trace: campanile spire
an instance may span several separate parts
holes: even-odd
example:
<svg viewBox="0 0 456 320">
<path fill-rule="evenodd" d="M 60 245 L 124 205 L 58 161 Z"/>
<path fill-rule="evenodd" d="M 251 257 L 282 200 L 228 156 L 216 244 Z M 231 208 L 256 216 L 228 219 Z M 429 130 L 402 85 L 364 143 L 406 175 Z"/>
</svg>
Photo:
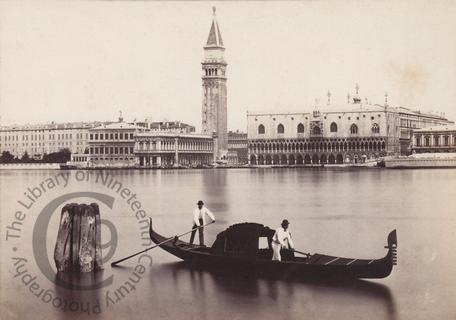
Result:
<svg viewBox="0 0 456 320">
<path fill-rule="evenodd" d="M 212 23 L 207 41 L 206 46 L 207 47 L 211 46 L 212 47 L 219 47 L 223 48 L 223 42 L 217 20 L 216 19 L 216 8 L 212 6 L 213 10 L 213 18 Z"/>
</svg>

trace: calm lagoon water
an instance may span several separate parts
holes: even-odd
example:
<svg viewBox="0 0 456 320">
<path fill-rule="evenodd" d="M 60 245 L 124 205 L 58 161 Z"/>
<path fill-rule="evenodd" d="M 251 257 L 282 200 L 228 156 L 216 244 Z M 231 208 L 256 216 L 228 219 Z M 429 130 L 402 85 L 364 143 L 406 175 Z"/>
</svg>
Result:
<svg viewBox="0 0 456 320">
<path fill-rule="evenodd" d="M 306 169 L 232 169 L 220 170 L 105 171 L 136 197 L 130 200 L 103 184 L 96 171 L 0 171 L 1 273 L 1 319 L 253 319 L 456 319 L 456 253 L 453 249 L 456 238 L 456 170 Z M 141 259 L 135 258 L 123 263 L 121 268 L 111 268 L 109 262 L 143 249 L 147 244 L 147 235 L 131 207 L 132 200 L 137 200 L 148 216 L 152 217 L 157 231 L 170 236 L 190 230 L 192 224 L 191 213 L 196 201 L 202 199 L 215 214 L 218 222 L 205 229 L 206 243 L 211 244 L 218 233 L 234 223 L 247 221 L 260 223 L 276 228 L 285 217 L 289 222 L 297 250 L 361 258 L 378 258 L 385 254 L 386 237 L 389 231 L 398 229 L 398 265 L 387 279 L 338 283 L 324 283 L 310 279 L 299 281 L 257 279 L 243 276 L 229 277 L 220 273 L 189 269 L 176 258 L 157 248 Z M 111 222 L 115 229 L 114 238 L 106 224 L 102 229 L 102 242 L 111 246 L 113 253 L 96 279 L 71 279 L 73 283 L 84 285 L 112 277 L 112 284 L 99 289 L 85 290 L 68 290 L 55 284 L 54 274 L 47 277 L 38 266 L 47 261 L 55 269 L 52 259 L 62 204 L 51 215 L 47 228 L 34 231 L 40 235 L 48 256 L 35 257 L 32 250 L 41 244 L 33 241 L 33 234 L 38 218 L 47 204 L 62 195 L 81 191 L 101 193 L 114 198 L 113 208 L 100 204 L 102 218 Z M 69 201 L 91 203 L 93 199 L 80 197 Z M 41 195 L 35 199 L 31 193 L 42 184 Z M 19 231 L 7 229 L 15 220 L 23 224 L 13 224 Z M 26 209 L 18 200 L 31 208 Z M 62 173 L 69 175 L 65 181 Z M 20 222 L 15 215 L 25 219 Z"/>
</svg>

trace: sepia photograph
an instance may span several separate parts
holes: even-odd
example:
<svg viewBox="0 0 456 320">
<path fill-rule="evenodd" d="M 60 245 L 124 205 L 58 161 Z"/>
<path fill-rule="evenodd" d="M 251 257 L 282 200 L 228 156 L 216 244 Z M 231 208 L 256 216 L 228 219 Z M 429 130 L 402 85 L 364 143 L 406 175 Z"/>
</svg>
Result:
<svg viewBox="0 0 456 320">
<path fill-rule="evenodd" d="M 69 1 L 24 1 L 0 0 L 0 320 L 116 319 L 195 320 L 343 319 L 400 320 L 456 319 L 456 253 L 452 250 L 456 237 L 456 1 L 426 1 L 324 0 L 282 1 Z"/>
</svg>

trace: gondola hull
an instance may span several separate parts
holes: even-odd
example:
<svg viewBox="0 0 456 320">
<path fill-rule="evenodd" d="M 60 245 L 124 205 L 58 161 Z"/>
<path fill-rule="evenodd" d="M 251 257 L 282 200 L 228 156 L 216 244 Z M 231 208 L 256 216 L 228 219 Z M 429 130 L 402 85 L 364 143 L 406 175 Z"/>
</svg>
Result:
<svg viewBox="0 0 456 320">
<path fill-rule="evenodd" d="M 263 276 L 272 277 L 276 276 L 283 277 L 334 277 L 367 278 L 384 278 L 390 275 L 396 262 L 397 239 L 395 229 L 388 235 L 388 251 L 385 257 L 378 259 L 354 259 L 337 257 L 320 254 L 314 254 L 307 258 L 299 257 L 295 257 L 281 261 L 273 261 L 268 257 L 273 254 L 266 249 L 258 250 L 263 252 L 263 257 L 237 256 L 219 254 L 215 254 L 211 248 L 203 246 L 193 245 L 175 238 L 166 238 L 155 232 L 150 221 L 150 238 L 156 244 L 164 243 L 160 245 L 162 249 L 183 260 L 192 266 L 200 268 L 215 269 L 219 271 L 242 272 L 251 272 Z M 165 242 L 168 239 L 172 240 Z"/>
</svg>

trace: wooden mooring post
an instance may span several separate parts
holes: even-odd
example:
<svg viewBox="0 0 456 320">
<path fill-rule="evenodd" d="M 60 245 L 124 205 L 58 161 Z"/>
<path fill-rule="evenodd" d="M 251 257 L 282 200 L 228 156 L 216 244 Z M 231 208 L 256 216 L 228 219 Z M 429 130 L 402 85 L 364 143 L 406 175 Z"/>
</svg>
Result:
<svg viewBox="0 0 456 320">
<path fill-rule="evenodd" d="M 59 229 L 54 254 L 54 258 L 58 272 L 90 272 L 102 269 L 101 236 L 101 225 L 99 208 L 97 204 L 93 203 L 89 205 L 71 203 L 73 204 L 66 204 L 62 209 Z"/>
</svg>

